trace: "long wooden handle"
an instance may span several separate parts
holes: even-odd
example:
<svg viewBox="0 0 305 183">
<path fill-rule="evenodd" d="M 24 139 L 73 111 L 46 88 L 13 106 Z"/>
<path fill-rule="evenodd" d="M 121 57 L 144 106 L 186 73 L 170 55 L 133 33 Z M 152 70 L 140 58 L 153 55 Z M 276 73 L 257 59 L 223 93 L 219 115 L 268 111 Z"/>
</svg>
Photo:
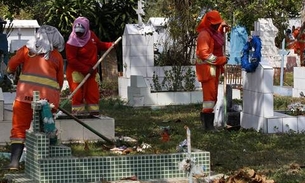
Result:
<svg viewBox="0 0 305 183">
<path fill-rule="evenodd" d="M 224 112 L 223 116 L 224 120 L 223 118 L 223 124 L 225 128 L 227 125 L 228 116 L 227 115 L 227 98 L 226 94 L 227 96 L 227 90 L 226 92 L 227 86 L 227 68 L 225 63 L 224 68 L 224 74 L 223 91 L 224 97 L 223 95 L 224 108 L 223 112 Z M 226 42 L 227 44 L 226 30 L 224 26 L 223 30 L 224 36 L 224 40 L 225 44 L 224 42 L 223 53 L 225 57 L 226 55 Z"/>
<path fill-rule="evenodd" d="M 60 110 L 68 116 L 70 117 L 83 126 L 87 129 L 89 130 L 104 140 L 112 145 L 114 145 L 114 142 L 100 133 L 95 130 L 79 119 L 73 115 L 63 108 L 59 107 L 57 108 Z"/>
</svg>

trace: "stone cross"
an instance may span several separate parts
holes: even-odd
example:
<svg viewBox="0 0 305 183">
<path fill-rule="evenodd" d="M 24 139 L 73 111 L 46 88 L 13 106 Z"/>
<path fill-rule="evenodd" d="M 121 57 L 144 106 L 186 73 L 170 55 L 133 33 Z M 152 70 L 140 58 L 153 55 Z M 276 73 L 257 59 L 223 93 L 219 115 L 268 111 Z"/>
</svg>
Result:
<svg viewBox="0 0 305 183">
<path fill-rule="evenodd" d="M 284 56 L 290 54 L 288 53 L 290 52 L 286 51 L 285 46 L 285 39 L 283 39 L 282 44 L 282 51 L 281 49 L 280 53 L 282 57 L 281 62 L 281 66 L 280 81 L 280 85 L 282 88 L 283 84 L 283 73 L 284 67 L 283 69 L 284 65 Z"/>
<path fill-rule="evenodd" d="M 143 3 L 142 5 L 142 0 L 138 0 L 138 9 L 136 9 L 136 13 L 138 14 L 138 24 L 139 26 L 143 26 L 143 24 L 142 17 L 141 16 L 145 14 L 143 9 L 144 7 Z"/>
</svg>

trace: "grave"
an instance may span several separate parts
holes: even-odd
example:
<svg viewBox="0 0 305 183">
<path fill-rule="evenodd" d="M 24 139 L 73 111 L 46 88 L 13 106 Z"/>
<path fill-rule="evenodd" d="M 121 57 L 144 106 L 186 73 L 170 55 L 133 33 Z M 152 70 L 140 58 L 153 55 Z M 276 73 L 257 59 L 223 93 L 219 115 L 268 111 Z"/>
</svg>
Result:
<svg viewBox="0 0 305 183">
<path fill-rule="evenodd" d="M 264 133 L 286 133 L 292 131 L 299 133 L 302 133 L 305 129 L 305 118 L 302 116 L 293 116 L 274 111 L 273 104 L 273 74 L 274 70 L 267 62 L 262 62 L 254 73 L 243 73 L 244 77 L 243 100 L 243 110 L 241 113 L 241 127 L 246 128 L 252 128 L 258 131 L 262 131 Z M 301 77 L 305 80 L 304 69 L 295 66 L 294 70 L 295 76 Z"/>
<path fill-rule="evenodd" d="M 44 133 L 40 132 L 40 116 L 41 104 L 39 101 L 39 92 L 34 92 L 34 99 L 32 103 L 33 113 L 33 129 L 26 132 L 26 147 L 27 151 L 25 162 L 25 174 L 8 174 L 4 177 L 13 183 L 26 182 L 31 183 L 35 182 L 40 183 L 80 183 L 97 182 L 119 180 L 125 177 L 129 177 L 137 175 L 138 179 L 143 180 L 178 178 L 182 178 L 186 176 L 184 171 L 179 170 L 179 163 L 187 158 L 191 158 L 192 161 L 196 162 L 194 167 L 198 167 L 202 175 L 208 176 L 210 171 L 210 156 L 209 152 L 203 151 L 199 151 L 188 153 L 158 154 L 148 155 L 150 154 L 117 156 L 108 156 L 76 157 L 72 156 L 70 147 L 59 145 L 51 146 L 49 139 Z"/>
<path fill-rule="evenodd" d="M 13 29 L 8 38 L 7 37 L 8 43 L 8 49 L 10 53 L 13 53 L 21 47 L 25 45 L 27 41 L 34 37 L 36 33 L 36 28 L 37 30 L 40 26 L 37 21 L 38 20 L 14 20 L 10 23 L 12 23 L 12 27 Z M 7 29 L 10 22 L 9 20 L 7 24 L 6 23 L 5 29 Z"/>
<path fill-rule="evenodd" d="M 76 141 L 80 142 L 84 142 L 85 140 L 94 141 L 100 140 L 100 137 L 85 128 L 81 125 L 76 122 L 72 119 L 63 116 L 56 119 L 56 126 L 59 132 L 59 137 L 63 142 Z M 11 92 L 2 92 L 0 87 L 0 126 L 1 124 L 0 133 L 0 145 L 4 145 L 10 142 L 10 134 L 12 115 L 12 107 L 15 96 L 15 92 L 9 93 Z M 82 119 L 82 121 L 98 131 L 109 139 L 114 139 L 115 137 L 114 130 L 115 132 L 115 123 L 114 119 L 106 116 L 102 116 L 98 118 L 86 119 Z"/>
<path fill-rule="evenodd" d="M 254 73 L 247 73 L 243 71 L 243 110 L 241 113 L 241 127 L 246 128 L 252 128 L 258 131 L 261 131 L 265 133 L 285 133 L 290 131 L 299 132 L 303 132 L 305 128 L 305 118 L 301 116 L 292 116 L 274 111 L 273 104 L 273 96 L 275 87 L 273 85 L 274 67 L 281 65 L 280 53 L 276 53 L 274 41 L 276 30 L 273 30 L 273 25 L 271 19 L 259 19 L 259 21 L 255 23 L 255 30 L 252 34 L 259 35 L 262 40 L 263 45 L 262 54 L 262 61 Z M 305 91 L 301 81 L 305 79 L 304 71 L 303 67 L 294 67 L 294 83 L 293 94 L 299 96 L 300 91 Z"/>
</svg>

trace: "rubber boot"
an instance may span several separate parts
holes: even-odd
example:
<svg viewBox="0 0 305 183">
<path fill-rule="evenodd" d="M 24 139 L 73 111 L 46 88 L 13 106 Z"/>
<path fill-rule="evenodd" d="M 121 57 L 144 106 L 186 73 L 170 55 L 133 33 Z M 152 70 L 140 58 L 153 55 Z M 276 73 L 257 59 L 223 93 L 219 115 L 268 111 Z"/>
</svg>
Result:
<svg viewBox="0 0 305 183">
<path fill-rule="evenodd" d="M 200 119 L 202 123 L 202 126 L 203 130 L 207 130 L 207 124 L 205 120 L 205 114 L 207 113 L 200 112 Z"/>
<path fill-rule="evenodd" d="M 214 123 L 214 113 L 205 113 L 206 130 L 213 131 L 215 130 Z"/>
<path fill-rule="evenodd" d="M 9 165 L 8 165 L 6 169 L 9 170 L 18 170 L 19 168 L 19 163 L 22 153 L 23 153 L 24 145 L 23 143 L 15 143 L 11 144 L 11 159 L 10 157 L 11 161 Z"/>
</svg>

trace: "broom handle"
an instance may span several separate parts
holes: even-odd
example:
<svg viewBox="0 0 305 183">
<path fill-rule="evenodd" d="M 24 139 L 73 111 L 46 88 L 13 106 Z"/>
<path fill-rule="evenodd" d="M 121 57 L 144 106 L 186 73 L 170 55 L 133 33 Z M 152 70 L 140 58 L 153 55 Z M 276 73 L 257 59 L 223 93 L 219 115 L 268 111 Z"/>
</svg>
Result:
<svg viewBox="0 0 305 183">
<path fill-rule="evenodd" d="M 228 64 L 225 64 L 224 67 L 224 83 L 223 81 L 224 87 L 223 85 L 224 89 L 223 87 L 224 94 L 223 99 L 224 97 L 224 116 L 223 114 L 224 118 L 224 124 L 223 124 L 225 128 L 227 125 L 227 95 L 226 97 L 227 90 L 226 92 L 227 86 L 226 88 L 227 84 L 227 70 L 226 65 Z M 226 29 L 227 28 L 223 27 L 224 39 L 225 44 L 224 42 L 223 52 L 224 56 L 226 56 Z"/>
</svg>

